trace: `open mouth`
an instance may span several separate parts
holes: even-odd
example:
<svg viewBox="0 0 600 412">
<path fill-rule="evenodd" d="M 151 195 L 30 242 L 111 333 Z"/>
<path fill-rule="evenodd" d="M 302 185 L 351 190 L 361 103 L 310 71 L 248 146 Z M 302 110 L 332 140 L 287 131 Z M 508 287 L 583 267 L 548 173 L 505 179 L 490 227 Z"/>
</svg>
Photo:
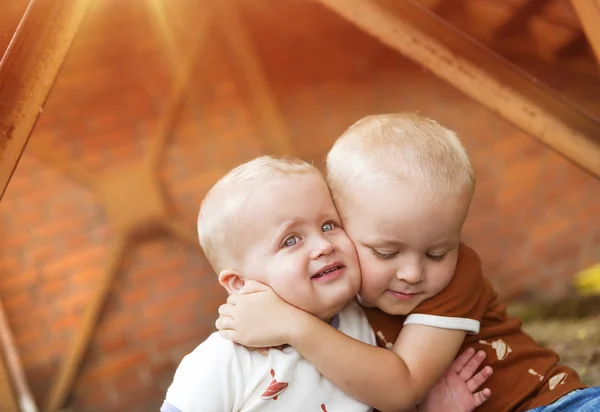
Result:
<svg viewBox="0 0 600 412">
<path fill-rule="evenodd" d="M 342 262 L 338 261 L 321 267 L 319 272 L 310 277 L 312 281 L 318 283 L 328 283 L 333 281 L 343 276 L 345 271 L 345 267 Z"/>
<path fill-rule="evenodd" d="M 343 267 L 341 266 L 335 266 L 323 271 L 316 274 L 311 277 L 313 279 L 317 279 L 325 277 L 330 274 L 341 269 Z"/>
</svg>

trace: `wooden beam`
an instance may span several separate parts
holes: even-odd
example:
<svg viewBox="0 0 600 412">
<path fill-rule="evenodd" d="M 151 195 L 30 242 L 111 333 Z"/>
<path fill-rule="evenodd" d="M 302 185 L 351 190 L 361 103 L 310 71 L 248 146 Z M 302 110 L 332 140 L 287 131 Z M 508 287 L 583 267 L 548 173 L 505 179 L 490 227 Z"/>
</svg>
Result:
<svg viewBox="0 0 600 412">
<path fill-rule="evenodd" d="M 86 10 L 89 0 L 31 0 L 29 5 L 0 63 L 0 199 L 1 199 L 38 118 L 42 112 L 45 102 Z"/>
<path fill-rule="evenodd" d="M 20 360 L 12 332 L 10 329 L 1 301 L 0 302 L 0 407 L 0 411 L 11 412 L 38 412 L 37 406 L 27 382 L 25 374 Z"/>
<path fill-rule="evenodd" d="M 54 412 L 63 407 L 69 395 L 93 336 L 94 331 L 109 293 L 114 279 L 120 269 L 123 256 L 126 250 L 138 242 L 129 238 L 130 233 L 116 230 L 117 236 L 112 241 L 112 249 L 109 255 L 108 262 L 91 299 L 83 315 L 82 323 L 55 377 L 44 405 L 44 412 Z M 174 79 L 162 114 L 158 121 L 157 133 L 153 138 L 143 160 L 143 165 L 150 168 L 146 171 L 151 175 L 155 175 L 163 158 L 165 149 L 183 102 L 195 63 L 208 37 L 208 17 L 205 12 L 196 17 L 196 22 L 193 43 L 189 50 L 180 53 L 186 57 L 179 57 L 173 67 L 174 73 Z M 180 224 L 173 220 L 168 220 L 165 229 L 170 230 L 191 244 L 193 238 L 195 247 L 197 244 L 197 238 L 194 232 L 186 229 Z M 102 182 L 103 176 L 98 176 L 92 183 Z M 108 197 L 115 199 L 120 194 Z M 93 190 L 98 194 L 97 185 Z"/>
<path fill-rule="evenodd" d="M 145 160 L 149 162 L 153 169 L 158 170 L 164 157 L 169 139 L 172 137 L 172 132 L 185 101 L 190 81 L 200 57 L 202 49 L 206 46 L 206 42 L 209 32 L 210 25 L 209 18 L 206 8 L 200 9 L 196 8 L 189 11 L 195 15 L 193 37 L 190 41 L 191 45 L 184 52 L 177 44 L 174 34 L 174 28 L 167 26 L 167 23 L 163 23 L 159 38 L 173 62 L 173 82 L 169 93 L 165 98 L 164 108 L 157 122 L 156 132 L 145 155 Z M 152 2 L 163 8 L 156 11 L 161 17 L 168 16 L 174 20 L 173 15 L 169 15 L 164 8 L 166 4 Z"/>
<path fill-rule="evenodd" d="M 88 348 L 89 343 L 93 335 L 99 316 L 112 285 L 112 281 L 115 275 L 120 269 L 122 260 L 130 243 L 121 235 L 111 241 L 111 248 L 108 255 L 105 269 L 83 315 L 82 324 L 78 327 L 75 338 L 65 358 L 61 364 L 53 381 L 43 407 L 43 412 L 56 412 L 62 408 L 72 390 L 72 386 Z"/>
<path fill-rule="evenodd" d="M 590 45 L 599 63 L 600 63 L 600 0 L 570 0 L 579 18 Z"/>
<path fill-rule="evenodd" d="M 0 351 L 0 410 L 7 412 L 20 412 L 17 403 L 15 394 L 13 390 L 12 383 L 6 362 L 2 353 Z"/>
<path fill-rule="evenodd" d="M 240 2 L 236 2 L 220 0 L 211 0 L 211 7 L 216 21 L 216 25 L 231 51 L 236 61 L 240 73 L 244 78 L 247 84 L 256 114 L 260 119 L 266 133 L 265 139 L 267 144 L 267 149 L 271 154 L 284 155 L 291 155 L 293 151 L 291 133 L 281 112 L 276 98 L 271 89 L 266 75 L 248 34 L 245 29 L 243 21 L 237 10 L 240 6 Z"/>
<path fill-rule="evenodd" d="M 412 0 L 392 1 L 355 0 L 319 0 L 322 4 L 397 51 L 427 68 L 436 75 L 541 141 L 595 176 L 600 178 L 600 121 L 590 116 L 541 84 L 534 78 L 479 44 L 452 26 Z"/>
</svg>

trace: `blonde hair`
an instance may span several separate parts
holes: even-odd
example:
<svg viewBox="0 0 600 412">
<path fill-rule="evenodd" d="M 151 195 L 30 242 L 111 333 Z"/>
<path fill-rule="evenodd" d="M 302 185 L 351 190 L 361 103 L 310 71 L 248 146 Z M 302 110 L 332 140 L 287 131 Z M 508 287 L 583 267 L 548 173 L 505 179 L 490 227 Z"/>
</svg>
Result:
<svg viewBox="0 0 600 412">
<path fill-rule="evenodd" d="M 252 193 L 257 187 L 274 179 L 296 174 L 316 173 L 322 176 L 317 168 L 299 159 L 271 156 L 262 156 L 236 167 L 219 180 L 209 191 L 202 202 L 199 212 L 197 223 L 197 227 L 200 244 L 207 258 L 213 269 L 217 273 L 226 268 L 230 267 L 240 260 L 240 255 L 243 251 L 243 246 L 237 243 L 238 236 L 245 223 L 244 219 L 252 217 L 244 213 L 245 204 Z"/>
<path fill-rule="evenodd" d="M 327 155 L 327 181 L 335 199 L 347 191 L 349 185 L 383 183 L 389 185 L 408 185 L 426 190 L 430 194 L 439 198 L 458 195 L 466 189 L 474 190 L 475 178 L 473 167 L 466 151 L 455 132 L 444 127 L 432 120 L 414 114 L 400 113 L 367 116 L 354 124 L 339 137 Z"/>
</svg>

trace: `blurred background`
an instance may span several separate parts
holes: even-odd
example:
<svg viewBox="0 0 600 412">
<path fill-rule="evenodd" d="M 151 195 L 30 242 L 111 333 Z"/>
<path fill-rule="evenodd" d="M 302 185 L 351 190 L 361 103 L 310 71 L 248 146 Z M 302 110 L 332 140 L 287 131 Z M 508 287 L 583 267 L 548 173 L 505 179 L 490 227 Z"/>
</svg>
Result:
<svg viewBox="0 0 600 412">
<path fill-rule="evenodd" d="M 27 381 L 39 406 L 45 404 L 62 364 L 70 357 L 76 338 L 90 343 L 72 380 L 64 389 L 64 406 L 74 411 L 157 411 L 179 361 L 213 331 L 217 308 L 226 298 L 195 240 L 196 212 L 207 189 L 229 168 L 264 153 L 290 154 L 322 166 L 326 151 L 345 128 L 366 114 L 415 110 L 459 132 L 474 162 L 478 184 L 464 239 L 482 256 L 485 273 L 512 307 L 560 307 L 575 296 L 574 275 L 600 261 L 600 183 L 598 179 L 445 82 L 318 3 L 299 0 L 229 1 L 225 3 L 184 0 L 92 0 L 24 153 L 0 203 L 0 298 Z M 420 0 L 424 6 L 528 72 L 592 115 L 600 116 L 600 79 L 598 65 L 570 0 Z M 540 339 L 561 351 L 592 382 L 599 384 L 600 334 L 598 311 L 583 311 L 574 325 L 559 323 L 557 336 L 542 336 L 554 321 L 544 321 L 538 331 Z M 0 13 L 0 53 L 5 50 L 29 2 L 22 0 L 3 0 Z M 109 286 L 98 317 L 88 332 L 82 332 L 86 310 L 95 303 L 103 280 Z M 568 333 L 589 344 L 570 356 L 579 343 L 564 340 Z"/>
</svg>

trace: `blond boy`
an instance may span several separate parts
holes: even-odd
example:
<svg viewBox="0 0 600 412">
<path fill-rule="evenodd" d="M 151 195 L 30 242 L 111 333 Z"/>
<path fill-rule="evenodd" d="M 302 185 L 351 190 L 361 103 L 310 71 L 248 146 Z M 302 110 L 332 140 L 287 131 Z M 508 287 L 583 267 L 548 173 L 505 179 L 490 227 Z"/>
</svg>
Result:
<svg viewBox="0 0 600 412">
<path fill-rule="evenodd" d="M 219 323 L 223 335 L 245 345 L 288 343 L 294 347 L 324 375 L 340 388 L 355 397 L 382 410 L 408 410 L 420 401 L 431 385 L 436 382 L 461 348 L 469 345 L 485 349 L 495 373 L 488 383 L 493 396 L 477 410 L 494 412 L 517 411 L 600 410 L 600 389 L 586 388 L 572 369 L 558 365 L 558 355 L 538 345 L 521 330 L 521 321 L 507 317 L 504 305 L 498 302 L 489 282 L 482 276 L 480 262 L 476 254 L 461 242 L 461 232 L 468 213 L 475 185 L 474 173 L 466 152 L 455 133 L 428 119 L 409 114 L 369 116 L 350 127 L 336 142 L 327 157 L 327 179 L 346 231 L 356 246 L 362 273 L 360 300 L 379 339 L 379 345 L 393 349 L 388 351 L 352 340 L 295 308 L 285 304 L 270 289 L 255 284 L 248 294 L 236 297 L 236 306 L 223 306 Z M 279 315 L 266 322 L 262 314 L 268 311 Z M 335 361 L 326 355 L 337 349 Z"/>
<path fill-rule="evenodd" d="M 219 181 L 210 191 L 202 204 L 198 220 L 198 229 L 201 245 L 221 284 L 232 297 L 238 295 L 250 280 L 264 283 L 290 304 L 351 339 L 373 347 L 376 343 L 374 334 L 363 312 L 353 298 L 360 287 L 360 273 L 354 246 L 341 227 L 340 220 L 323 177 L 314 167 L 302 161 L 261 157 L 236 168 Z M 177 370 L 161 410 L 165 412 L 312 411 L 371 411 L 370 407 L 337 388 L 291 346 L 268 350 L 250 350 L 214 334 L 183 359 Z M 485 378 L 477 375 L 470 379 L 483 359 L 481 355 L 468 363 L 473 351 L 462 357 L 446 377 L 468 402 L 467 407 L 448 396 L 448 388 L 441 384 L 428 400 L 429 409 L 446 405 L 466 411 L 472 411 L 470 404 L 483 402 L 487 396 L 473 393 Z"/>
</svg>

